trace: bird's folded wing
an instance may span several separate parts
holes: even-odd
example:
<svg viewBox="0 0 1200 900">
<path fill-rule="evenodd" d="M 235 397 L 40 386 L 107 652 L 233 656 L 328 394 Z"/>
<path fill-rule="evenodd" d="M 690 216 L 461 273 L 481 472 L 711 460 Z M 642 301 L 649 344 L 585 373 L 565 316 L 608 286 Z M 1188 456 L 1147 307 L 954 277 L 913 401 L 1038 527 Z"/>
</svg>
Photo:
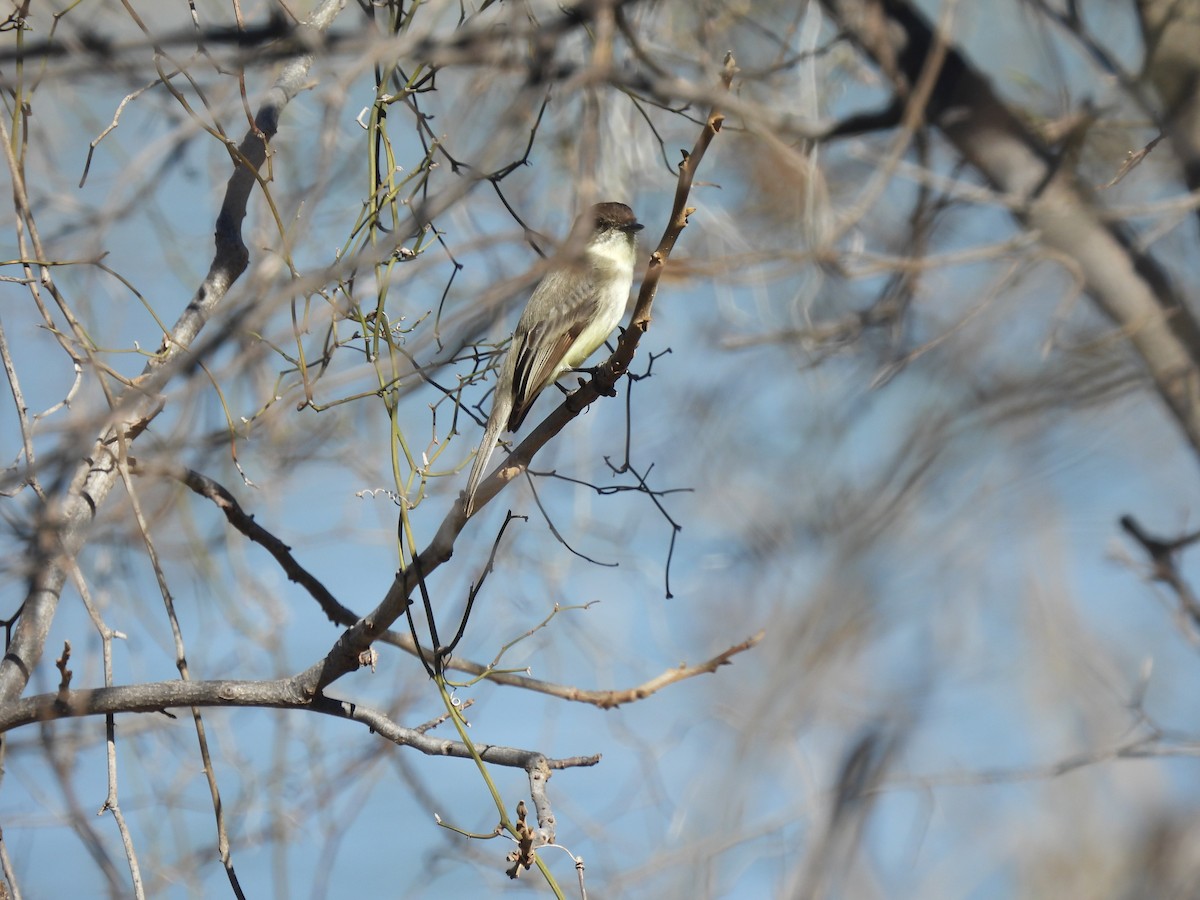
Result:
<svg viewBox="0 0 1200 900">
<path fill-rule="evenodd" d="M 564 358 L 591 320 L 597 315 L 599 298 L 595 289 L 584 282 L 577 291 L 560 302 L 551 315 L 535 323 L 527 331 L 523 328 L 525 321 L 519 324 L 511 352 L 516 353 L 513 383 L 513 405 L 508 425 L 509 431 L 515 431 L 521 424 L 539 393 L 562 373 Z M 544 284 L 538 290 L 552 286 Z"/>
</svg>

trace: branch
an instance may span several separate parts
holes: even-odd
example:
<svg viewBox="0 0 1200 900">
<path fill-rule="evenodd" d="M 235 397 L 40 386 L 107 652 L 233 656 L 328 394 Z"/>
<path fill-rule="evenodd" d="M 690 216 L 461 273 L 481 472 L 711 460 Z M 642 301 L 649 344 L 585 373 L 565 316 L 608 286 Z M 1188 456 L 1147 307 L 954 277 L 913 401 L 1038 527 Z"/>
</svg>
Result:
<svg viewBox="0 0 1200 900">
<path fill-rule="evenodd" d="M 1181 629 L 1189 640 L 1195 643 L 1200 635 L 1200 602 L 1180 571 L 1177 558 L 1180 551 L 1200 539 L 1200 532 L 1194 532 L 1169 541 L 1151 535 L 1144 530 L 1133 516 L 1128 514 L 1121 517 L 1120 522 L 1123 529 L 1140 544 L 1152 562 L 1151 577 L 1166 584 L 1172 589 L 1179 601 L 1179 610 L 1191 625 Z"/>
<path fill-rule="evenodd" d="M 714 673 L 722 666 L 731 664 L 733 657 L 754 647 L 763 640 L 766 632 L 760 631 L 747 639 L 730 647 L 706 661 L 692 666 L 681 664 L 632 688 L 617 690 L 587 690 L 508 673 L 489 673 L 490 667 L 458 658 L 446 660 L 445 667 L 486 676 L 490 681 L 542 693 L 568 701 L 588 703 L 603 709 L 610 709 L 646 698 L 670 685 L 700 675 Z"/>
<path fill-rule="evenodd" d="M 229 490 L 217 481 L 185 466 L 164 465 L 156 464 L 148 466 L 130 458 L 130 471 L 137 475 L 160 474 L 178 481 L 200 496 L 212 501 L 225 516 L 229 524 L 253 542 L 263 547 L 276 561 L 289 580 L 301 586 L 314 598 L 331 621 L 344 626 L 352 624 L 359 619 L 353 612 L 338 601 L 319 579 L 301 565 L 291 553 L 291 548 L 247 513 Z"/>
<path fill-rule="evenodd" d="M 185 707 L 240 707 L 302 709 L 362 724 L 398 746 L 408 746 L 428 755 L 472 759 L 471 749 L 460 742 L 432 737 L 419 730 L 401 727 L 380 711 L 354 703 L 326 697 L 307 698 L 297 687 L 296 678 L 268 681 L 171 681 L 50 693 L 23 698 L 0 708 L 0 734 L 30 724 L 60 719 L 123 713 L 165 713 L 167 709 Z M 577 757 L 560 760 L 548 759 L 536 751 L 494 745 L 476 744 L 475 748 L 486 762 L 533 771 L 544 765 L 554 768 L 595 765 L 600 757 Z"/>
</svg>

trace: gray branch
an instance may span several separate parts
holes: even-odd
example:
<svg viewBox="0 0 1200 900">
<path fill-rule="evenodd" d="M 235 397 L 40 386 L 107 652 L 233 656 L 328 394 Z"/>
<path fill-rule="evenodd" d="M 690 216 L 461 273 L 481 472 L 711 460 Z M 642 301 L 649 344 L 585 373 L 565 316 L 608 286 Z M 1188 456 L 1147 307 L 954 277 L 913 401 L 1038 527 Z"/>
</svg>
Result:
<svg viewBox="0 0 1200 900">
<path fill-rule="evenodd" d="M 419 730 L 400 726 L 378 710 L 352 702 L 322 695 L 309 699 L 295 678 L 266 681 L 213 680 L 207 681 L 171 681 L 48 693 L 20 699 L 0 707 L 0 734 L 35 723 L 60 719 L 123 713 L 163 713 L 172 708 L 211 707 L 244 707 L 306 710 L 362 724 L 392 743 L 409 747 L 431 756 L 473 758 L 470 749 L 463 743 L 431 736 Z M 533 791 L 540 816 L 547 813 L 552 828 L 553 818 L 547 803 L 543 809 L 545 783 L 552 768 L 594 765 L 600 757 L 576 757 L 565 760 L 549 760 L 538 751 L 476 743 L 475 748 L 485 763 L 525 769 L 537 786 Z"/>
</svg>

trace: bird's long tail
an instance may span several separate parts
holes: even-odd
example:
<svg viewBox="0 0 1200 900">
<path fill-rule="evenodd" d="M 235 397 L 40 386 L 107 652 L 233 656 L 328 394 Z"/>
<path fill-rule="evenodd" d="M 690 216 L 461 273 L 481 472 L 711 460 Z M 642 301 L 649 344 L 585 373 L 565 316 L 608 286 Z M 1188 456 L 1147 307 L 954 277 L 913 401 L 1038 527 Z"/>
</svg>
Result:
<svg viewBox="0 0 1200 900">
<path fill-rule="evenodd" d="M 474 510 L 475 493 L 483 477 L 488 463 L 496 446 L 496 442 L 508 419 L 511 402 L 506 403 L 498 394 L 489 417 L 481 443 L 477 452 L 466 488 L 465 516 L 471 516 Z"/>
</svg>

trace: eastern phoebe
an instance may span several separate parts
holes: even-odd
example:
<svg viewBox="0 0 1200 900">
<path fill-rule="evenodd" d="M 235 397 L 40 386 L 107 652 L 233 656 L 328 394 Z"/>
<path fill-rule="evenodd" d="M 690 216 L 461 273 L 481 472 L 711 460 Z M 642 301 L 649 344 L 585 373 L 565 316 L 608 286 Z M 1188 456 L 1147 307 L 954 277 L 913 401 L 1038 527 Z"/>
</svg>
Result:
<svg viewBox="0 0 1200 900">
<path fill-rule="evenodd" d="M 572 237 L 591 232 L 581 256 L 548 273 L 535 289 L 520 318 L 498 376 L 491 411 L 466 489 L 465 515 L 473 514 L 474 496 L 501 431 L 517 431 L 539 393 L 566 372 L 578 367 L 606 340 L 623 316 L 631 289 L 636 250 L 636 232 L 643 228 L 628 205 L 616 202 L 598 203 L 576 221 Z"/>
</svg>

